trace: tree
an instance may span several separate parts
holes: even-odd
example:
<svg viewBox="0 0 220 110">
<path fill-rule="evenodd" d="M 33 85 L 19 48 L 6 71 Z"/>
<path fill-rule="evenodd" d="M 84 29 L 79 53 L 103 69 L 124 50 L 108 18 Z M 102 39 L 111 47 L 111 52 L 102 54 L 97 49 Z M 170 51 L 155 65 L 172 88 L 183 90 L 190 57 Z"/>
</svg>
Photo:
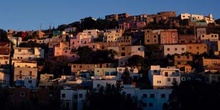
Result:
<svg viewBox="0 0 220 110">
<path fill-rule="evenodd" d="M 121 78 L 123 82 L 123 84 L 131 84 L 132 82 L 132 78 L 130 77 L 130 73 L 127 67 L 126 67 L 121 77 Z"/>
<path fill-rule="evenodd" d="M 144 61 L 144 58 L 142 56 L 138 55 L 134 55 L 129 58 L 128 59 L 128 64 L 131 66 L 139 66 L 143 65 Z"/>
<path fill-rule="evenodd" d="M 7 36 L 7 32 L 5 30 L 1 29 L 0 30 L 0 41 L 5 42 L 9 42 L 9 40 Z"/>
<path fill-rule="evenodd" d="M 92 62 L 94 54 L 94 51 L 90 48 L 87 46 L 82 46 L 84 47 L 79 47 L 77 51 L 78 51 L 78 54 L 80 58 L 79 59 L 81 63 L 83 63 L 88 64 Z"/>
<path fill-rule="evenodd" d="M 117 52 L 113 50 L 98 50 L 94 52 L 94 61 L 92 62 L 101 63 L 106 63 L 113 62 L 115 58 L 115 57 L 117 54 Z"/>
<path fill-rule="evenodd" d="M 170 110 L 191 110 L 195 109 L 200 110 L 204 110 L 211 109 L 209 110 L 215 109 L 219 109 L 220 107 L 218 103 L 220 100 L 220 95 L 219 97 L 220 92 L 220 88 L 219 84 L 208 84 L 198 81 L 187 81 L 180 83 L 179 86 L 175 87 L 172 92 L 170 96 L 169 102 L 168 107 L 169 105 Z"/>
<path fill-rule="evenodd" d="M 137 108 L 136 104 L 133 99 L 133 98 L 121 93 L 121 89 L 120 86 L 115 85 L 107 84 L 105 88 L 101 86 L 98 92 L 92 92 L 87 95 L 88 96 L 89 104 L 88 108 L 85 110 L 136 110 Z"/>
</svg>

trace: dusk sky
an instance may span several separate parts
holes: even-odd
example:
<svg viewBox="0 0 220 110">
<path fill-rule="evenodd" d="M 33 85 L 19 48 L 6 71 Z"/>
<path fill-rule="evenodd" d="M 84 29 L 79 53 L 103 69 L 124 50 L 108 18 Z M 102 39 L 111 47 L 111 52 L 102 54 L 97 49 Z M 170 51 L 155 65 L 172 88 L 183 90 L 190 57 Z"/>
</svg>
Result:
<svg viewBox="0 0 220 110">
<path fill-rule="evenodd" d="M 37 30 L 41 28 L 44 29 L 48 29 L 49 25 L 56 27 L 62 24 L 68 24 L 73 22 L 78 21 L 82 18 L 91 16 L 95 18 L 104 18 L 107 14 L 129 13 L 130 15 L 147 14 L 155 14 L 161 11 L 176 11 L 177 15 L 181 13 L 185 13 L 207 15 L 212 13 L 215 19 L 220 18 L 220 0 L 1 0 L 0 5 L 0 28 L 6 30 L 10 29 L 19 30 Z"/>
</svg>

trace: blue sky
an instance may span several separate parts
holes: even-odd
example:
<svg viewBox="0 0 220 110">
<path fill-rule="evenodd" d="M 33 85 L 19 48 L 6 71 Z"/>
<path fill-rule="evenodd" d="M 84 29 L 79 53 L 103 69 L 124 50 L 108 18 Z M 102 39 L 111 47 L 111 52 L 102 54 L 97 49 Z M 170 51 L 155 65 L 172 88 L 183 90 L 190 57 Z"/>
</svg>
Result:
<svg viewBox="0 0 220 110">
<path fill-rule="evenodd" d="M 97 18 L 104 18 L 105 15 L 109 14 L 118 13 L 122 13 L 126 12 L 132 15 L 143 14 L 154 14 L 161 11 L 172 11 L 172 10 L 176 11 L 177 15 L 181 13 L 186 13 L 207 15 L 212 13 L 215 19 L 220 18 L 220 0 L 1 0 L 0 5 L 0 28 L 6 30 L 10 29 L 19 30 L 37 30 L 41 28 L 46 30 L 50 25 L 56 27 L 61 24 L 68 24 L 72 22 L 80 20 L 82 18 L 90 16 Z"/>
</svg>

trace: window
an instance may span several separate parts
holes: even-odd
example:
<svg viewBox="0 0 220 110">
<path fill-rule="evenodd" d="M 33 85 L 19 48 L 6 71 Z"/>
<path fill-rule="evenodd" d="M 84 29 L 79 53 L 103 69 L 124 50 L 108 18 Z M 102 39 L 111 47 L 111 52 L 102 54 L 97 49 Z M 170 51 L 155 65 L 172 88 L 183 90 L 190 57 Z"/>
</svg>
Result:
<svg viewBox="0 0 220 110">
<path fill-rule="evenodd" d="M 147 42 L 150 42 L 150 40 L 147 40 Z"/>
<path fill-rule="evenodd" d="M 181 81 L 185 81 L 187 79 L 185 77 L 181 77 Z"/>
<path fill-rule="evenodd" d="M 125 50 L 125 47 L 122 47 L 122 50 Z"/>
<path fill-rule="evenodd" d="M 189 47 L 189 49 L 192 49 L 192 47 Z"/>
<path fill-rule="evenodd" d="M 158 84 L 162 83 L 160 82 L 162 81 L 157 81 Z"/>
<path fill-rule="evenodd" d="M 199 49 L 199 47 L 196 48 Z"/>
<path fill-rule="evenodd" d="M 32 71 L 30 71 L 29 74 L 29 76 L 32 76 Z"/>
<path fill-rule="evenodd" d="M 65 94 L 62 94 L 62 98 L 65 98 Z"/>
<path fill-rule="evenodd" d="M 146 98 L 147 96 L 147 94 L 143 94 L 143 98 Z"/>
<path fill-rule="evenodd" d="M 156 35 L 154 35 L 154 38 L 156 38 Z"/>
<path fill-rule="evenodd" d="M 146 107 L 147 105 L 147 103 L 143 103 L 143 106 Z"/>
<path fill-rule="evenodd" d="M 180 49 L 183 51 L 184 51 L 184 48 Z"/>
<path fill-rule="evenodd" d="M 153 103 L 149 103 L 149 107 L 153 107 Z"/>
<path fill-rule="evenodd" d="M 131 95 L 132 94 L 127 94 L 127 98 L 128 96 L 130 99 Z"/>
<path fill-rule="evenodd" d="M 154 98 L 154 94 L 150 94 L 150 98 Z"/>
<path fill-rule="evenodd" d="M 79 94 L 79 98 L 83 98 L 83 94 Z"/>
<path fill-rule="evenodd" d="M 175 51 L 177 51 L 177 48 L 175 48 Z"/>
<path fill-rule="evenodd" d="M 32 84 L 32 80 L 28 80 L 28 83 Z"/>
<path fill-rule="evenodd" d="M 161 94 L 161 98 L 165 98 L 165 94 Z"/>
<path fill-rule="evenodd" d="M 76 93 L 74 96 L 74 99 L 77 99 L 78 97 L 78 95 Z"/>
<path fill-rule="evenodd" d="M 170 82 L 171 80 L 171 78 L 167 78 L 167 81 Z"/>
<path fill-rule="evenodd" d="M 82 66 L 80 66 L 78 67 L 82 68 Z"/>
<path fill-rule="evenodd" d="M 168 76 L 168 72 L 165 72 L 165 76 Z"/>
<path fill-rule="evenodd" d="M 19 73 L 22 73 L 22 71 L 19 71 Z"/>
<path fill-rule="evenodd" d="M 21 52 L 21 49 L 18 49 L 18 52 Z"/>
<path fill-rule="evenodd" d="M 125 55 L 124 51 L 122 54 L 121 52 L 121 56 L 125 56 Z"/>
<path fill-rule="evenodd" d="M 167 48 L 167 51 L 170 51 L 170 48 Z"/>
<path fill-rule="evenodd" d="M 141 50 L 139 47 L 138 50 Z"/>
<path fill-rule="evenodd" d="M 25 95 L 25 93 L 24 92 L 20 92 L 20 97 L 24 97 Z"/>
</svg>

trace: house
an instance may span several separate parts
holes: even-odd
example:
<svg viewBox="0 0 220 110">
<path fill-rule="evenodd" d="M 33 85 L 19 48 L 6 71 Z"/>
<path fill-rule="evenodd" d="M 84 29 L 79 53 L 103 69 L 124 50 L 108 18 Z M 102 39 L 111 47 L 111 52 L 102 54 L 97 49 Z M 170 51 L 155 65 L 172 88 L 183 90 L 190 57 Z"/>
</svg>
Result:
<svg viewBox="0 0 220 110">
<path fill-rule="evenodd" d="M 174 44 L 178 43 L 178 33 L 176 29 L 170 29 L 166 30 L 161 30 L 160 33 L 160 44 Z"/>
<path fill-rule="evenodd" d="M 110 14 L 112 15 L 107 15 L 105 16 L 105 20 L 111 21 L 114 20 L 118 20 L 118 14 Z"/>
<path fill-rule="evenodd" d="M 0 87 L 10 86 L 10 75 L 6 69 L 0 68 Z"/>
<path fill-rule="evenodd" d="M 147 45 L 155 44 L 159 44 L 159 36 L 158 32 L 150 29 L 145 29 L 144 32 L 144 44 Z"/>
<path fill-rule="evenodd" d="M 10 98 L 9 96 L 10 103 L 10 107 L 28 107 L 30 106 L 31 98 L 31 90 L 27 89 L 29 88 L 17 87 L 12 87 L 14 88 L 9 88 Z"/>
<path fill-rule="evenodd" d="M 205 72 L 204 76 L 205 78 L 205 82 L 210 84 L 215 83 L 216 83 L 220 82 L 220 75 L 219 71 L 214 72 L 210 71 L 206 71 L 208 72 Z"/>
<path fill-rule="evenodd" d="M 206 33 L 206 28 L 196 28 L 196 40 L 200 40 L 202 34 L 206 34 L 207 32 Z"/>
<path fill-rule="evenodd" d="M 122 92 L 124 94 L 131 98 L 136 99 L 138 108 L 142 109 L 143 110 L 163 110 L 163 106 L 168 104 L 169 102 L 169 98 L 172 91 L 172 89 L 139 89 L 129 86 L 125 86 L 127 87 L 123 87 Z"/>
<path fill-rule="evenodd" d="M 207 24 L 212 23 L 216 22 L 215 21 L 212 15 L 213 14 L 209 14 L 209 16 L 200 15 L 196 14 L 183 13 L 181 14 L 180 15 L 181 20 L 187 19 L 195 21 L 200 21 L 204 20 Z"/>
<path fill-rule="evenodd" d="M 174 67 L 166 67 L 164 68 L 157 65 L 153 66 L 153 64 L 150 68 L 150 70 L 148 72 L 148 76 L 151 83 L 154 89 L 155 88 L 168 88 L 172 87 L 174 83 L 175 83 L 179 84 L 180 82 L 180 75 L 181 77 L 180 70 L 178 68 Z"/>
<path fill-rule="evenodd" d="M 219 40 L 219 36 L 220 35 L 216 34 L 210 33 L 212 34 L 201 34 L 200 39 L 200 40 L 205 41 L 218 41 Z"/>
<path fill-rule="evenodd" d="M 83 110 L 83 107 L 84 109 L 87 105 L 86 101 L 87 97 L 86 98 L 87 93 L 87 90 L 74 90 L 69 87 L 67 87 L 63 89 L 60 92 L 61 109 L 79 110 Z"/>
<path fill-rule="evenodd" d="M 193 61 L 193 56 L 190 54 L 180 54 L 178 55 L 174 55 L 174 65 L 178 67 L 179 68 L 180 68 L 184 65 L 191 64 Z"/>
<path fill-rule="evenodd" d="M 106 68 L 113 67 L 113 64 L 109 63 L 95 64 L 78 64 L 70 63 L 67 65 L 71 66 L 71 72 L 79 74 L 78 73 L 81 71 L 89 71 L 94 72 L 95 68 L 98 68 L 96 67 L 101 68 Z"/>
<path fill-rule="evenodd" d="M 211 67 L 212 66 L 220 66 L 220 59 L 216 58 L 204 58 L 203 56 L 202 63 L 203 61 L 203 66 L 207 66 Z"/>
<path fill-rule="evenodd" d="M 29 61 L 25 61 L 27 62 L 15 62 L 14 65 L 14 81 L 19 80 L 24 80 L 26 78 L 37 79 L 38 72 L 37 63 L 38 62 Z"/>
<path fill-rule="evenodd" d="M 108 50 L 112 49 L 113 50 L 117 52 L 118 53 L 117 56 L 118 62 L 118 66 L 125 66 L 127 63 L 127 59 L 132 56 L 134 55 L 138 55 L 144 57 L 145 57 L 144 50 L 144 46 L 119 46 L 115 47 L 108 47 Z"/>
<path fill-rule="evenodd" d="M 18 47 L 14 48 L 14 51 L 13 60 L 30 60 L 40 58 L 44 58 L 44 49 L 43 49 L 39 47 L 29 48 L 31 47 Z"/>
<path fill-rule="evenodd" d="M 196 36 L 192 34 L 179 34 L 179 43 L 189 43 L 196 42 Z"/>
<path fill-rule="evenodd" d="M 122 35 L 124 31 L 120 29 L 108 29 L 110 30 L 106 30 L 105 29 L 104 34 L 103 42 L 114 42 L 118 41 L 119 38 L 123 36 Z"/>
<path fill-rule="evenodd" d="M 114 79 L 117 75 L 117 73 L 116 68 L 95 68 L 94 72 L 94 76 L 99 76 L 103 78 L 101 79 Z"/>
<path fill-rule="evenodd" d="M 88 30 L 83 30 L 83 33 L 85 33 L 90 36 L 91 36 L 93 42 L 94 39 L 99 37 L 99 30 L 97 29 L 90 29 Z"/>
<path fill-rule="evenodd" d="M 121 80 L 121 77 L 123 73 L 124 73 L 127 69 L 129 73 L 131 78 L 133 79 L 137 79 L 141 77 L 141 74 L 137 74 L 139 73 L 139 69 L 136 67 L 117 67 L 117 80 Z"/>
<path fill-rule="evenodd" d="M 76 49 L 82 44 L 86 44 L 92 42 L 93 36 L 90 34 L 84 32 L 80 32 L 80 34 L 79 32 L 75 38 L 74 37 L 70 39 L 70 47 L 72 48 L 76 48 Z"/>
<path fill-rule="evenodd" d="M 160 23 L 159 22 L 168 20 L 169 18 L 176 17 L 176 12 L 174 11 L 165 11 L 161 12 L 158 12 L 155 17 L 156 21 L 156 23 Z"/>
<path fill-rule="evenodd" d="M 214 55 L 219 55 L 220 53 L 220 41 L 217 41 L 217 48 L 214 52 Z"/>
<path fill-rule="evenodd" d="M 169 45 L 164 45 L 163 48 L 163 52 L 164 56 L 177 54 L 181 54 L 187 52 L 186 47 L 186 45 L 184 44 L 171 44 Z"/>
<path fill-rule="evenodd" d="M 203 43 L 189 43 L 187 44 L 186 45 L 186 52 L 193 54 L 199 54 L 208 53 L 208 48 L 207 44 Z"/>
<path fill-rule="evenodd" d="M 8 65 L 10 64 L 9 60 L 10 62 L 11 48 L 11 44 L 6 42 L 0 42 L 0 65 Z"/>
</svg>

